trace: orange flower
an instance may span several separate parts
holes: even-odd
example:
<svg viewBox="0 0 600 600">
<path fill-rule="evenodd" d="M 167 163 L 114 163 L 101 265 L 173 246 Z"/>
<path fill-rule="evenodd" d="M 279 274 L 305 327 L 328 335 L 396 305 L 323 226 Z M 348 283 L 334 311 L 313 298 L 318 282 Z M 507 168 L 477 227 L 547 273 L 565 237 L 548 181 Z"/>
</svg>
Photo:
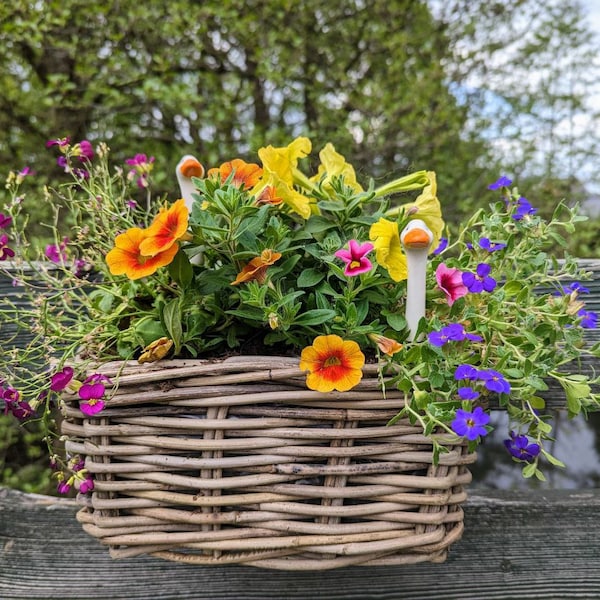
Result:
<svg viewBox="0 0 600 600">
<path fill-rule="evenodd" d="M 261 255 L 253 259 L 246 265 L 231 284 L 232 285 L 237 285 L 254 279 L 260 283 L 265 283 L 267 267 L 275 263 L 283 255 L 270 249 L 266 249 L 262 251 Z"/>
<path fill-rule="evenodd" d="M 275 187 L 268 185 L 262 189 L 256 198 L 256 202 L 259 204 L 279 205 L 283 203 L 283 198 L 279 196 Z"/>
<path fill-rule="evenodd" d="M 377 345 L 381 352 L 390 356 L 400 351 L 404 347 L 400 343 L 393 339 L 378 334 L 372 333 L 367 336 Z"/>
<path fill-rule="evenodd" d="M 244 189 L 249 189 L 255 186 L 262 175 L 262 169 L 256 163 L 248 163 L 238 158 L 231 161 L 223 163 L 219 168 L 213 168 L 208 171 L 208 177 L 219 176 L 222 183 L 224 183 L 233 171 L 234 175 L 231 183 L 235 186 Z"/>
<path fill-rule="evenodd" d="M 299 366 L 302 371 L 309 371 L 306 381 L 307 388 L 321 392 L 329 392 L 335 390 L 342 392 L 350 390 L 358 384 L 362 377 L 362 368 L 365 362 L 365 358 L 356 342 L 343 339 L 336 335 L 317 336 L 312 345 L 303 349 Z"/>
<path fill-rule="evenodd" d="M 171 248 L 180 239 L 186 236 L 188 226 L 189 212 L 186 206 L 184 198 L 175 202 L 170 208 L 162 208 L 152 223 L 145 231 L 145 238 L 140 245 L 140 250 L 142 255 L 152 257 Z"/>
<path fill-rule="evenodd" d="M 146 231 L 139 228 L 132 228 L 117 236 L 115 240 L 115 248 L 108 252 L 106 259 L 110 272 L 114 275 L 120 275 L 124 274 L 132 280 L 138 279 L 153 274 L 158 268 L 170 264 L 178 250 L 178 245 L 174 244 L 166 250 L 151 257 L 143 255 L 140 250 L 140 246 L 146 239 Z"/>
</svg>

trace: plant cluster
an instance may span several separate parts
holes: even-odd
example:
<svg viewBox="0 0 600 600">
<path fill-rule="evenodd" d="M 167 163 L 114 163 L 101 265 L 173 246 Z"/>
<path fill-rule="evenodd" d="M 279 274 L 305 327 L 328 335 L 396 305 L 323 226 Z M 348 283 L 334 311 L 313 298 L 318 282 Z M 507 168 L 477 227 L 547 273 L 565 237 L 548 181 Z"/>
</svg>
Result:
<svg viewBox="0 0 600 600">
<path fill-rule="evenodd" d="M 426 434 L 435 433 L 435 453 L 444 452 L 444 442 L 464 436 L 474 448 L 490 431 L 488 407 L 492 402 L 508 412 L 512 423 L 506 445 L 509 455 L 523 466 L 523 476 L 543 478 L 540 462 L 561 463 L 543 447 L 553 436 L 542 395 L 551 379 L 563 386 L 569 416 L 598 407 L 600 396 L 592 389 L 597 379 L 578 373 L 577 362 L 586 352 L 599 357 L 599 348 L 584 345 L 583 330 L 597 325 L 597 315 L 585 308 L 585 274 L 570 255 L 560 261 L 546 250 L 564 239 L 583 218 L 562 203 L 550 220 L 544 220 L 505 176 L 492 183 L 480 209 L 454 234 L 444 227 L 434 171 L 418 171 L 378 186 L 373 180 L 360 183 L 354 168 L 328 143 L 319 153 L 319 165 L 307 176 L 311 141 L 299 137 L 285 147 L 265 146 L 258 151 L 260 164 L 235 159 L 206 171 L 201 163 L 188 155 L 178 166 L 179 191 L 176 199 L 155 198 L 152 193 L 153 158 L 141 153 L 114 167 L 106 144 L 72 143 L 66 138 L 49 142 L 67 176 L 42 199 L 53 207 L 56 222 L 49 225 L 56 241 L 36 252 L 27 237 L 27 216 L 21 208 L 29 169 L 9 173 L 6 185 L 10 198 L 0 219 L 0 268 L 22 288 L 29 305 L 0 300 L 1 324 L 25 329 L 31 340 L 24 348 L 3 345 L 0 367 L 0 391 L 6 410 L 19 419 L 41 421 L 61 491 L 94 489 L 81 457 L 63 457 L 56 451 L 55 410 L 63 393 L 78 394 L 83 415 L 100 414 L 118 383 L 102 375 L 102 361 L 135 358 L 141 363 L 176 357 L 219 357 L 234 353 L 283 354 L 297 356 L 308 387 L 321 393 L 344 392 L 359 384 L 365 361 L 380 362 L 383 393 L 392 387 L 406 392 L 406 403 L 397 410 L 422 425 Z M 58 222 L 68 223 L 68 232 L 59 232 Z M 422 277 L 423 296 L 415 281 Z"/>
</svg>

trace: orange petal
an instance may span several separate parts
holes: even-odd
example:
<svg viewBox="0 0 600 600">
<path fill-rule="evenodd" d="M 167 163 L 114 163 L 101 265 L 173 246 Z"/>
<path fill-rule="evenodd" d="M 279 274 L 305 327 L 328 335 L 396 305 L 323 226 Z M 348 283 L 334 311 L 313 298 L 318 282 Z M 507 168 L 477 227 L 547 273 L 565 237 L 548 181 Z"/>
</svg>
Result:
<svg viewBox="0 0 600 600">
<path fill-rule="evenodd" d="M 152 223 L 146 230 L 146 238 L 140 245 L 140 250 L 143 255 L 148 256 L 153 256 L 168 249 L 177 241 L 184 237 L 187 232 L 189 216 L 189 212 L 184 199 L 180 199 L 168 208 L 162 208 Z"/>
</svg>

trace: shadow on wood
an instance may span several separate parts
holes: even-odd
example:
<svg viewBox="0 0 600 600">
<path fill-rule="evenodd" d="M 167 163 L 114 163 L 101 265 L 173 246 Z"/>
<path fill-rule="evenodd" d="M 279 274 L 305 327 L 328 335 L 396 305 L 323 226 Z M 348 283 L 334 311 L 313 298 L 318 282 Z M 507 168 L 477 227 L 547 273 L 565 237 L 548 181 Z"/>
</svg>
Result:
<svg viewBox="0 0 600 600">
<path fill-rule="evenodd" d="M 0 487 L 0 599 L 74 599 L 227 599 L 361 599 L 458 600 L 552 598 L 600 598 L 600 592 L 600 490 L 536 492 L 472 491 L 466 506 L 465 532 L 462 540 L 454 545 L 447 563 L 394 567 L 354 567 L 319 573 L 270 571 L 248 567 L 199 567 L 167 562 L 150 557 L 113 561 L 107 549 L 83 532 L 75 518 L 77 507 L 74 501 L 24 493 Z"/>
</svg>

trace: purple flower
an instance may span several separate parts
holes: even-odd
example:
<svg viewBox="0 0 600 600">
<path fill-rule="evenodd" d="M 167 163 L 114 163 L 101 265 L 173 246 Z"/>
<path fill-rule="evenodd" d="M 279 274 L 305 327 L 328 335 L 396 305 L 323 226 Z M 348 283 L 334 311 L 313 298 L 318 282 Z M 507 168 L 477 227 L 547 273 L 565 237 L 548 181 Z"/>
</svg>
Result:
<svg viewBox="0 0 600 600">
<path fill-rule="evenodd" d="M 50 389 L 56 392 L 64 390 L 73 378 L 73 369 L 70 367 L 65 367 L 60 371 L 51 376 L 51 380 Z"/>
<path fill-rule="evenodd" d="M 433 331 L 428 334 L 428 337 L 431 344 L 437 346 L 442 346 L 450 341 L 462 341 L 466 339 L 473 341 L 482 341 L 483 337 L 473 334 L 466 333 L 463 325 L 459 323 L 453 323 L 455 324 L 450 324 L 444 327 L 439 331 Z"/>
<path fill-rule="evenodd" d="M 484 237 L 479 240 L 479 244 L 481 248 L 490 252 L 494 252 L 506 248 L 507 244 L 498 242 L 491 242 L 489 238 Z"/>
<path fill-rule="evenodd" d="M 504 176 L 501 176 L 497 181 L 489 185 L 488 185 L 487 189 L 494 191 L 502 188 L 503 187 L 507 187 L 511 185 L 513 181 Z"/>
<path fill-rule="evenodd" d="M 458 393 L 459 397 L 463 400 L 474 400 L 478 398 L 480 394 L 472 388 L 467 386 L 468 387 L 462 387 L 458 388 Z"/>
<path fill-rule="evenodd" d="M 433 253 L 434 255 L 438 255 L 442 253 L 446 248 L 448 245 L 448 239 L 442 237 L 438 246 L 434 251 Z"/>
<path fill-rule="evenodd" d="M 348 242 L 349 250 L 341 249 L 335 252 L 334 255 L 344 261 L 346 264 L 344 271 L 344 275 L 349 276 L 356 276 L 366 272 L 372 269 L 372 262 L 365 256 L 375 248 L 372 243 L 368 242 L 361 244 L 357 241 L 353 239 Z"/>
<path fill-rule="evenodd" d="M 69 241 L 68 237 L 64 237 L 62 242 L 58 244 L 51 244 L 47 245 L 45 251 L 45 255 L 48 259 L 54 263 L 58 264 L 62 264 L 66 261 L 67 257 L 67 245 Z"/>
<path fill-rule="evenodd" d="M 469 364 L 463 364 L 458 366 L 455 372 L 454 378 L 457 380 L 476 380 L 479 375 L 478 369 L 473 366 Z"/>
<path fill-rule="evenodd" d="M 456 434 L 460 436 L 465 436 L 468 440 L 472 441 L 476 440 L 479 436 L 485 436 L 488 432 L 485 426 L 489 423 L 490 417 L 481 407 L 477 407 L 471 412 L 461 409 L 457 409 L 454 419 L 451 424 L 451 427 Z"/>
<path fill-rule="evenodd" d="M 578 282 L 573 282 L 573 283 L 569 285 L 564 288 L 564 293 L 566 294 L 570 294 L 574 292 L 581 294 L 585 293 L 586 294 L 590 293 L 589 289 L 583 286 Z"/>
<path fill-rule="evenodd" d="M 541 450 L 540 446 L 536 443 L 530 443 L 526 435 L 518 435 L 511 431 L 510 434 L 510 439 L 504 440 L 504 444 L 507 450 L 515 459 L 527 462 L 532 462 L 539 454 Z"/>
<path fill-rule="evenodd" d="M 598 317 L 597 313 L 583 309 L 578 311 L 577 316 L 581 318 L 580 326 L 583 328 L 588 328 L 593 329 L 597 327 Z"/>
<path fill-rule="evenodd" d="M 526 198 L 520 197 L 517 202 L 516 206 L 516 210 L 512 216 L 513 219 L 519 221 L 523 219 L 527 215 L 531 215 L 536 213 L 537 209 L 532 206 Z"/>
<path fill-rule="evenodd" d="M 466 272 L 463 273 L 462 277 L 464 285 L 473 293 L 480 293 L 483 291 L 490 292 L 494 290 L 497 284 L 495 279 L 489 276 L 491 270 L 491 266 L 485 263 L 479 263 L 476 270 L 476 273 Z"/>
<path fill-rule="evenodd" d="M 500 372 L 493 370 L 481 370 L 478 375 L 478 379 L 482 380 L 486 388 L 490 391 L 498 393 L 510 393 L 511 387 L 509 383 Z"/>
<path fill-rule="evenodd" d="M 12 224 L 12 217 L 8 215 L 4 215 L 3 213 L 0 213 L 0 229 L 5 229 L 9 228 Z"/>
<path fill-rule="evenodd" d="M 0 261 L 6 260 L 15 256 L 15 251 L 8 247 L 9 239 L 5 233 L 0 236 Z"/>
</svg>

